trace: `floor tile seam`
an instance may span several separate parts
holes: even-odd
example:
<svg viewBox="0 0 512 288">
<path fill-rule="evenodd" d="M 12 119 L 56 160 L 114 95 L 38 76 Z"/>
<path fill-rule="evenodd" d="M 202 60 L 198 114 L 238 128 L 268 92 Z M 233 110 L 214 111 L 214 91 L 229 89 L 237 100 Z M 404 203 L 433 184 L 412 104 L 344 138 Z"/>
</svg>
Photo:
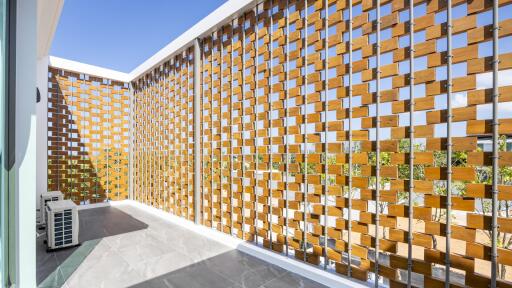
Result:
<svg viewBox="0 0 512 288">
<path fill-rule="evenodd" d="M 210 271 L 208 272 L 212 272 L 223 278 L 227 279 L 228 280 L 234 284 L 240 285 L 243 284 L 243 283 L 236 281 L 225 275 L 224 275 L 213 269 L 211 269 L 207 263 L 201 263 L 208 259 L 204 259 L 197 262 L 196 262 L 190 265 L 190 266 L 195 265 L 202 265 L 206 266 L 206 268 Z"/>
<path fill-rule="evenodd" d="M 264 268 L 269 269 L 273 269 L 277 270 L 280 269 L 284 271 L 282 271 L 277 273 L 276 277 L 279 277 L 285 274 L 291 272 L 287 270 L 287 269 L 279 267 L 279 266 L 272 264 L 268 262 L 265 262 L 269 265 Z M 251 271 L 256 272 L 257 272 L 259 268 L 252 268 Z"/>
<path fill-rule="evenodd" d="M 258 261 L 264 262 L 265 266 L 262 266 L 268 269 L 269 268 L 271 268 L 277 270 L 279 269 L 284 271 L 278 273 L 278 277 L 279 276 L 283 275 L 290 272 L 292 272 L 288 270 L 272 263 L 268 261 L 257 257 L 247 253 L 243 251 L 237 250 L 238 251 L 247 257 L 252 257 L 256 259 Z M 255 271 L 259 269 L 260 268 L 251 268 L 252 271 Z"/>
<path fill-rule="evenodd" d="M 157 257 L 172 253 L 176 253 L 177 252 L 185 256 L 186 256 L 186 253 L 184 253 L 181 251 L 173 247 L 171 246 L 173 245 L 167 245 L 166 241 L 153 237 L 155 236 L 149 236 L 155 239 L 156 241 L 151 241 L 147 242 L 147 243 L 155 245 L 159 248 L 160 248 L 160 246 L 155 244 L 155 242 L 158 241 L 164 244 L 165 244 L 166 251 L 170 249 L 171 251 L 167 252 L 163 252 L 160 256 L 154 256 Z M 128 246 L 123 245 L 118 247 L 112 247 L 112 249 L 116 250 L 119 254 L 123 254 L 122 249 L 123 249 L 131 247 L 135 245 L 139 245 L 142 243 L 135 243 L 137 244 L 126 245 Z"/>
<path fill-rule="evenodd" d="M 257 287 L 260 288 L 264 288 L 266 284 L 270 283 L 270 282 L 283 276 L 288 273 L 290 273 L 289 271 L 285 271 L 284 273 L 279 275 L 279 276 L 274 277 L 271 279 L 265 282 L 259 286 Z"/>
<path fill-rule="evenodd" d="M 105 238 L 102 238 L 100 242 L 97 244 L 95 248 L 99 245 L 99 243 L 103 242 L 110 248 L 109 251 L 111 251 L 116 254 L 118 255 L 116 256 L 121 256 L 117 248 L 112 246 Z M 92 253 L 95 250 L 93 249 L 87 256 L 84 260 L 84 261 L 88 258 L 89 258 Z M 92 258 L 101 257 L 101 255 L 99 255 L 98 256 L 90 257 Z"/>
<path fill-rule="evenodd" d="M 120 260 L 124 262 L 127 266 L 133 270 L 132 273 L 135 273 L 141 279 L 145 279 L 145 277 L 138 272 L 118 251 L 115 250 L 117 249 L 110 247 L 113 249 L 109 250 L 114 254 L 117 255 Z M 68 280 L 72 278 L 72 276 L 78 271 L 78 267 L 68 278 Z M 89 257 L 87 256 L 82 263 L 83 264 Z M 79 267 L 82 266 L 81 264 Z"/>
<path fill-rule="evenodd" d="M 246 272 L 242 273 L 242 275 L 246 273 L 254 273 L 255 271 L 251 269 L 248 269 Z M 227 278 L 233 281 L 234 280 L 230 278 L 226 275 L 225 275 L 214 270 L 215 273 L 216 271 L 219 275 L 220 274 L 226 278 Z M 273 280 L 278 277 L 275 276 L 268 281 L 264 281 L 264 283 L 268 283 L 268 282 Z M 245 282 L 235 282 L 238 284 L 242 285 Z M 242 277 L 241 279 L 243 280 L 244 278 Z M 262 285 L 258 286 L 259 287 Z"/>
<path fill-rule="evenodd" d="M 132 274 L 136 274 L 137 281 L 145 281 L 147 280 L 145 276 L 139 273 L 139 271 L 132 266 L 121 254 L 114 250 L 114 253 L 118 255 L 121 260 L 128 265 L 128 267 L 133 271 L 129 272 Z"/>
<path fill-rule="evenodd" d="M 317 286 L 322 287 L 330 287 L 323 284 L 311 279 L 300 275 L 290 271 L 288 271 L 284 274 L 288 274 L 293 277 L 299 277 L 301 282 L 308 281 L 315 283 Z M 267 288 L 264 286 L 275 280 L 280 278 L 281 277 L 285 275 L 283 274 L 278 277 L 276 277 L 266 282 L 257 288 Z M 300 287 L 304 287 L 306 286 L 302 286 Z"/>
<path fill-rule="evenodd" d="M 142 231 L 140 230 L 136 231 L 133 231 L 116 235 L 105 237 L 101 239 L 104 240 L 108 246 L 115 250 L 119 250 L 119 245 L 117 245 L 114 247 L 111 242 L 118 242 L 122 241 L 122 239 L 116 240 L 117 238 L 114 237 L 127 237 L 126 234 L 131 233 L 137 233 Z M 129 245 L 125 247 L 128 247 L 132 245 Z M 136 242 L 135 244 L 137 244 Z"/>
<path fill-rule="evenodd" d="M 175 251 L 162 254 L 144 259 L 144 261 L 135 263 L 133 265 L 121 254 L 124 254 L 116 250 L 115 253 L 119 255 L 122 260 L 133 270 L 137 271 L 137 274 L 143 278 L 143 279 L 147 280 L 145 276 L 139 273 L 137 267 L 136 267 L 138 264 L 147 263 L 158 258 L 164 257 L 165 256 L 174 252 L 178 252 L 180 251 Z M 181 253 L 179 254 L 184 254 L 182 253 Z"/>
<path fill-rule="evenodd" d="M 208 269 L 212 272 L 233 283 L 233 284 L 242 285 L 243 283 L 235 281 L 235 280 L 228 277 L 214 270 L 210 269 Z"/>
</svg>

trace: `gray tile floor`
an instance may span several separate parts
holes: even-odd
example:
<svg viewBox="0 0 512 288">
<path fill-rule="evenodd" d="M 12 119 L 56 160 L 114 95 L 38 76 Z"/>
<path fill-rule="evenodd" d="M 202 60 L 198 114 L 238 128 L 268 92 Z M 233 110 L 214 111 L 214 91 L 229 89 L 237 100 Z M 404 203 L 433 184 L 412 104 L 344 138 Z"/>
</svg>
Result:
<svg viewBox="0 0 512 288">
<path fill-rule="evenodd" d="M 131 232 L 148 228 L 149 226 L 117 208 L 109 207 L 100 207 L 102 208 L 87 209 L 79 211 L 79 239 L 82 244 L 80 247 L 73 247 L 47 252 L 45 241 L 46 237 L 45 230 L 38 230 L 39 236 L 36 241 L 37 257 L 37 284 L 43 287 L 53 287 L 58 286 L 58 282 L 63 282 L 63 274 L 70 274 L 80 264 L 76 261 L 82 261 L 92 250 L 99 242 L 101 238 Z M 43 280 L 48 280 L 44 283 L 43 284 Z"/>
<path fill-rule="evenodd" d="M 38 250 L 38 259 L 46 259 L 46 263 L 54 263 L 48 259 L 61 257 L 65 259 L 57 262 L 60 279 L 52 283 L 64 283 L 62 287 L 70 288 L 91 287 L 180 287 L 188 288 L 201 287 L 259 287 L 263 288 L 278 287 L 326 287 L 317 283 L 229 247 L 157 217 L 146 213 L 130 204 L 113 207 L 88 209 L 81 212 L 81 230 L 90 229 L 91 234 L 80 234 L 80 239 L 87 239 L 79 249 L 68 251 L 59 256 L 39 255 L 47 251 Z M 50 268 L 38 265 L 38 280 L 43 277 L 43 269 L 46 274 L 55 275 Z M 51 287 L 51 281 L 44 280 L 46 287 Z M 101 218 L 105 216 L 115 216 L 105 220 Z"/>
</svg>

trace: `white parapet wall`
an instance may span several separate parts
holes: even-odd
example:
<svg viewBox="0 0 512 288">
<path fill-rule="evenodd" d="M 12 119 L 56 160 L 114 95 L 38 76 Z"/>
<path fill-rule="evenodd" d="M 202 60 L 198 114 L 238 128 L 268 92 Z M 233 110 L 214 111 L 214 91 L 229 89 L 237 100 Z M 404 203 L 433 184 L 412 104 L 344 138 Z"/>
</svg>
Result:
<svg viewBox="0 0 512 288">
<path fill-rule="evenodd" d="M 50 56 L 48 65 L 53 67 L 76 72 L 114 80 L 117 80 L 123 82 L 130 82 L 130 78 L 129 74 L 102 67 L 87 64 L 54 56 Z"/>
</svg>

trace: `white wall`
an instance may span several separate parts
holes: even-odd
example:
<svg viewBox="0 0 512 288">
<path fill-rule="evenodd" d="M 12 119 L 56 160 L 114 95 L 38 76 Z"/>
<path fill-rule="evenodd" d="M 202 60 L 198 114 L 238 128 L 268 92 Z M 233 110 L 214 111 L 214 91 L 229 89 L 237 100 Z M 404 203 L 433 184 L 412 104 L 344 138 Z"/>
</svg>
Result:
<svg viewBox="0 0 512 288">
<path fill-rule="evenodd" d="M 36 71 L 37 33 L 37 5 L 36 0 L 17 0 L 16 44 L 16 89 L 15 128 L 15 165 L 10 174 L 15 186 L 15 208 L 16 274 L 16 287 L 36 287 L 36 254 L 35 250 L 36 228 L 36 202 L 34 197 L 36 189 L 36 104 Z"/>
<path fill-rule="evenodd" d="M 37 169 L 36 182 L 36 207 L 39 207 L 40 194 L 47 190 L 47 106 L 48 84 L 48 72 L 49 58 L 48 54 L 51 47 L 52 42 L 64 4 L 64 0 L 37 0 L 37 74 L 36 79 L 42 100 L 36 104 L 37 125 L 36 142 L 37 147 L 36 164 Z"/>
<path fill-rule="evenodd" d="M 15 258 L 15 279 L 12 279 L 17 288 L 32 288 L 36 286 L 36 196 L 42 189 L 46 189 L 46 165 L 47 103 L 47 80 L 48 52 L 63 4 L 63 0 L 17 0 L 16 15 L 16 96 L 14 125 L 10 127 L 15 129 L 15 163 L 13 168 L 9 173 L 10 184 L 14 189 L 14 224 Z M 36 108 L 36 86 L 40 89 L 41 101 Z"/>
<path fill-rule="evenodd" d="M 49 57 L 45 56 L 38 59 L 37 64 L 37 86 L 39 89 L 41 97 L 41 101 L 36 104 L 37 124 L 37 161 L 36 165 L 37 169 L 36 182 L 36 205 L 39 207 L 40 194 L 47 189 L 47 125 L 48 81 L 48 65 Z"/>
</svg>

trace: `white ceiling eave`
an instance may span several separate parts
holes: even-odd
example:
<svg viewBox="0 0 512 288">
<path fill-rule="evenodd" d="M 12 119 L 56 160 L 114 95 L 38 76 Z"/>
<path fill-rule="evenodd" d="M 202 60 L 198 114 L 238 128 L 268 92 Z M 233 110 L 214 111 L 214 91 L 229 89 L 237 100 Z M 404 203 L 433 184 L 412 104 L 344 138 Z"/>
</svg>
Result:
<svg viewBox="0 0 512 288">
<path fill-rule="evenodd" d="M 40 58 L 47 56 L 51 47 L 52 42 L 62 10 L 64 4 L 64 0 L 37 0 L 37 57 Z"/>
</svg>

